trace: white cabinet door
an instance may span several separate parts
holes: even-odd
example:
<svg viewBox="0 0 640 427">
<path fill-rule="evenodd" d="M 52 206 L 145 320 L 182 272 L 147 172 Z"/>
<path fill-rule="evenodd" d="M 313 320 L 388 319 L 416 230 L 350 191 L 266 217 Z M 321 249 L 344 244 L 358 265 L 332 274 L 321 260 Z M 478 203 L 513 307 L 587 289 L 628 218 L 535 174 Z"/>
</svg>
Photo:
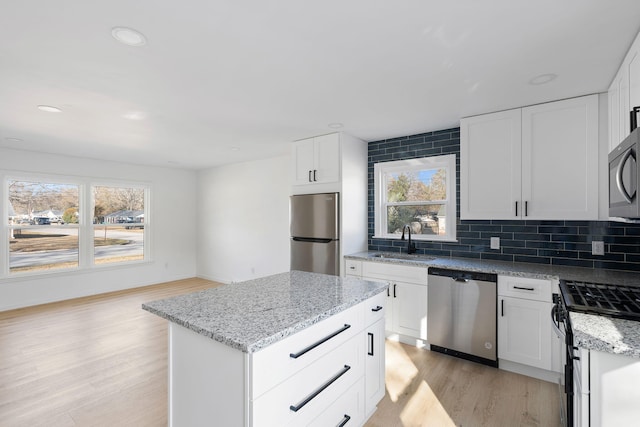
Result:
<svg viewBox="0 0 640 427">
<path fill-rule="evenodd" d="M 461 198 L 460 203 L 461 219 L 516 219 L 515 203 L 520 200 L 521 184 L 520 162 L 521 154 L 521 110 L 517 109 L 468 118 L 461 119 L 461 165 L 460 174 Z"/>
<path fill-rule="evenodd" d="M 303 185 L 336 182 L 340 180 L 340 135 L 335 133 L 293 142 L 293 185 Z"/>
<path fill-rule="evenodd" d="M 315 151 L 313 138 L 304 140 L 293 143 L 293 165 L 294 169 L 293 174 L 294 185 L 308 184 L 312 182 L 312 175 L 314 167 L 314 151 Z"/>
<path fill-rule="evenodd" d="M 314 140 L 314 154 L 315 164 L 314 169 L 315 173 L 314 178 L 316 183 L 326 183 L 339 181 L 340 177 L 340 138 L 338 133 L 315 137 Z"/>
<path fill-rule="evenodd" d="M 385 391 L 385 336 L 384 319 L 381 319 L 366 329 L 366 336 L 367 342 L 365 347 L 367 350 L 365 368 L 365 413 L 367 416 L 374 411 L 379 401 L 384 397 Z"/>
<path fill-rule="evenodd" d="M 551 371 L 552 366 L 551 359 L 551 339 L 552 329 L 550 321 L 551 303 L 531 300 L 499 296 L 498 301 L 498 358 L 507 360 Z"/>
<path fill-rule="evenodd" d="M 582 97 L 528 107 L 522 109 L 522 187 L 523 219 L 598 219 L 598 95 Z"/>
<path fill-rule="evenodd" d="M 393 331 L 407 336 L 425 340 L 427 339 L 427 286 L 400 282 L 392 282 L 390 292 L 393 302 Z"/>
</svg>

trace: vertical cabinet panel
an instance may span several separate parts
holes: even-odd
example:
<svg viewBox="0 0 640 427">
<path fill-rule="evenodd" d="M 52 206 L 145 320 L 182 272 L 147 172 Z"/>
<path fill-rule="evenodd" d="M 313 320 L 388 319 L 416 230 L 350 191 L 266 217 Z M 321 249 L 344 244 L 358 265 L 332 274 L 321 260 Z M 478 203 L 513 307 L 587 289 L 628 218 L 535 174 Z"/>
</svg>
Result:
<svg viewBox="0 0 640 427">
<path fill-rule="evenodd" d="M 365 347 L 367 351 L 365 367 L 365 376 L 366 380 L 365 389 L 365 414 L 368 415 L 374 411 L 378 402 L 384 397 L 385 391 L 385 336 L 384 319 L 380 319 L 372 325 L 367 328 L 366 338 L 367 342 Z"/>
<path fill-rule="evenodd" d="M 396 282 L 391 286 L 396 286 L 395 297 L 393 300 L 393 331 L 405 335 L 425 340 L 427 339 L 427 331 L 426 327 L 427 323 L 427 287 L 423 285 L 418 285 L 400 282 Z"/>
<path fill-rule="evenodd" d="M 522 109 L 522 197 L 525 208 L 525 218 L 556 219 L 597 219 L 598 213 L 598 104 L 597 95 L 532 106 Z"/>
<path fill-rule="evenodd" d="M 315 164 L 314 168 L 316 172 L 316 182 L 323 183 L 339 181 L 340 175 L 340 143 L 339 134 L 330 134 L 314 138 L 314 152 Z"/>
<path fill-rule="evenodd" d="M 294 184 L 308 184 L 311 180 L 310 172 L 314 169 L 314 151 L 315 151 L 313 138 L 305 140 L 297 141 L 293 146 Z"/>
<path fill-rule="evenodd" d="M 519 109 L 473 117 L 461 120 L 461 215 L 463 219 L 470 216 L 476 219 L 515 218 L 515 201 L 520 200 L 521 180 L 520 168 L 521 146 L 520 142 L 521 128 L 521 114 Z"/>
<path fill-rule="evenodd" d="M 498 340 L 499 358 L 551 371 L 551 330 L 550 317 L 551 303 L 507 297 L 498 297 Z"/>
</svg>

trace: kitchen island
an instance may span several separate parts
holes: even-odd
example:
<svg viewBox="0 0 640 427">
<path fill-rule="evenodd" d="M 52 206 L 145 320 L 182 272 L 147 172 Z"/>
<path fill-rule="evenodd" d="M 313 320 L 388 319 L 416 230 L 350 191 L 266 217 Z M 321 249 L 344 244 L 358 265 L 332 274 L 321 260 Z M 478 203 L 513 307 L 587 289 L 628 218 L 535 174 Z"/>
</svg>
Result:
<svg viewBox="0 0 640 427">
<path fill-rule="evenodd" d="M 384 394 L 384 310 L 387 285 L 383 283 L 311 273 L 293 271 L 254 280 L 227 285 L 195 293 L 143 304 L 143 309 L 169 320 L 169 423 L 173 426 L 195 426 L 214 425 L 237 426 L 335 425 L 349 421 L 349 425 L 361 425 L 369 417 Z"/>
</svg>

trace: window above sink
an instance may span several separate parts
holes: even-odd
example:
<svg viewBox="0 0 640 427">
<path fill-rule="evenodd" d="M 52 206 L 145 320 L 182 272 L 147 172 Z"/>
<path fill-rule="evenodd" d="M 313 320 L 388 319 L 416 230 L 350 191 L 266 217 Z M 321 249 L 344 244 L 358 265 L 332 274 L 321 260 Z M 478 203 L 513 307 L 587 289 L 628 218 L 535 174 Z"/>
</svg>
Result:
<svg viewBox="0 0 640 427">
<path fill-rule="evenodd" d="M 447 155 L 378 163 L 374 164 L 375 218 L 375 238 L 401 239 L 403 225 L 410 225 L 413 240 L 456 241 L 456 155 Z"/>
</svg>

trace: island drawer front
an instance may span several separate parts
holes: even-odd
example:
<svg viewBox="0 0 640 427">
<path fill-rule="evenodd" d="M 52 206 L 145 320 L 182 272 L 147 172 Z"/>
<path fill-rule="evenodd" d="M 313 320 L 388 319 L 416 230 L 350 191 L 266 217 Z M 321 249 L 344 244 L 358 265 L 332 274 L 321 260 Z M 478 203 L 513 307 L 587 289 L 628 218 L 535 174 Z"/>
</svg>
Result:
<svg viewBox="0 0 640 427">
<path fill-rule="evenodd" d="M 369 326 L 381 319 L 385 316 L 387 300 L 386 291 L 374 296 L 365 301 L 364 305 L 365 313 L 365 325 Z"/>
<path fill-rule="evenodd" d="M 301 331 L 252 354 L 252 364 L 250 398 L 255 399 L 267 391 L 296 373 L 362 331 L 364 327 L 364 302 L 363 302 L 319 322 Z M 291 353 L 300 353 L 306 348 L 322 341 L 321 344 L 296 358 L 291 357 Z M 348 324 L 349 328 L 345 329 Z"/>
<path fill-rule="evenodd" d="M 526 278 L 513 276 L 498 276 L 498 295 L 546 302 L 552 302 L 552 290 L 551 280 Z"/>
<path fill-rule="evenodd" d="M 302 426 L 306 425 L 316 418 L 334 402 L 337 396 L 341 395 L 364 376 L 363 355 L 363 341 L 359 335 L 353 337 L 345 343 L 309 365 L 304 369 L 258 398 L 251 402 L 252 416 L 252 427 L 264 427 L 290 425 Z M 320 390 L 322 390 L 311 400 L 307 404 L 303 405 L 304 400 Z M 302 406 L 298 411 L 292 410 L 290 406 Z M 329 383 L 328 387 L 322 388 Z"/>
<path fill-rule="evenodd" d="M 427 285 L 427 268 L 417 267 L 404 265 L 400 265 L 378 262 L 362 262 L 362 274 L 363 278 L 382 279 L 382 281 L 394 280 L 423 285 Z"/>
<path fill-rule="evenodd" d="M 364 421 L 365 414 L 364 407 L 364 379 L 361 379 L 353 385 L 343 394 L 338 397 L 334 402 L 330 403 L 329 407 L 308 425 L 308 427 L 320 427 L 344 425 L 345 427 L 356 426 L 360 426 Z M 292 424 L 288 427 L 298 427 L 300 424 Z"/>
</svg>

